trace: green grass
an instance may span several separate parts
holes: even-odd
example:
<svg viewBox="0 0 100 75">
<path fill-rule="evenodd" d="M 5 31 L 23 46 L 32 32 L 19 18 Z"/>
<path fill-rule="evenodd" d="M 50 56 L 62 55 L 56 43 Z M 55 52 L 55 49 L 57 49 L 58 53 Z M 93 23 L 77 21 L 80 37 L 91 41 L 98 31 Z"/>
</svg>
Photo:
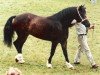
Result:
<svg viewBox="0 0 100 75">
<path fill-rule="evenodd" d="M 93 33 L 91 29 L 88 35 L 89 37 L 88 36 L 89 45 L 91 49 L 91 51 L 97 64 L 100 64 L 100 26 L 100 5 L 100 1 L 98 0 L 98 3 L 94 5 L 89 2 L 89 0 L 0 0 L 0 38 L 0 75 L 4 75 L 6 71 L 10 66 L 19 68 L 22 71 L 23 75 L 99 75 L 100 73 L 100 69 L 94 70 L 89 68 L 91 66 L 86 57 L 85 54 L 82 54 L 81 63 L 81 65 L 75 66 L 76 70 L 70 70 L 65 66 L 65 62 L 60 45 L 57 46 L 56 52 L 54 56 L 52 61 L 53 65 L 53 67 L 52 69 L 48 69 L 45 65 L 47 60 L 49 56 L 51 43 L 47 41 L 42 40 L 32 37 L 34 36 L 29 36 L 23 48 L 23 55 L 25 59 L 26 62 L 23 64 L 18 64 L 14 61 L 14 57 L 17 53 L 17 52 L 14 46 L 11 49 L 7 47 L 3 44 L 3 29 L 4 25 L 9 17 L 13 15 L 17 15 L 23 13 L 28 12 L 42 16 L 48 16 L 53 14 L 67 7 L 72 6 L 77 6 L 83 4 L 85 4 L 87 9 L 87 15 L 90 20 L 91 23 L 95 23 L 95 28 L 94 33 Z M 73 61 L 77 47 L 78 46 L 77 39 L 74 26 L 71 28 L 70 29 L 70 33 L 68 41 L 68 50 L 70 62 L 73 63 Z M 16 39 L 15 37 L 14 41 Z M 92 36 L 92 32 L 93 34 Z"/>
</svg>

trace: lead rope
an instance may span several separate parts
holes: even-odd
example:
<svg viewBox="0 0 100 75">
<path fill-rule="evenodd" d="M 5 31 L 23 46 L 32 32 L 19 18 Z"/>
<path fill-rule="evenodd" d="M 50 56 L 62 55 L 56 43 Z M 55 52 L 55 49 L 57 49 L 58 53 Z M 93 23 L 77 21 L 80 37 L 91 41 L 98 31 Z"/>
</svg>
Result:
<svg viewBox="0 0 100 75">
<path fill-rule="evenodd" d="M 93 27 L 92 33 L 92 37 L 94 40 L 94 29 Z"/>
<path fill-rule="evenodd" d="M 93 27 L 92 34 L 92 46 L 93 48 L 93 44 L 94 36 L 94 29 Z M 94 25 L 95 25 L 95 24 L 94 23 Z"/>
</svg>

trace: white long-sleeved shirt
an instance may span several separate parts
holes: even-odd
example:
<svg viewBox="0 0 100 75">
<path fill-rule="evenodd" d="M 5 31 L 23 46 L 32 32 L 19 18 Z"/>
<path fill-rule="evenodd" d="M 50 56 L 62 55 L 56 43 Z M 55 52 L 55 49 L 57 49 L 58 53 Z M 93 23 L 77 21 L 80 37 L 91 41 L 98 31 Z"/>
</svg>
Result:
<svg viewBox="0 0 100 75">
<path fill-rule="evenodd" d="M 75 25 L 76 29 L 76 33 L 79 35 L 80 34 L 87 34 L 85 25 L 81 24 L 83 23 L 79 23 Z"/>
</svg>

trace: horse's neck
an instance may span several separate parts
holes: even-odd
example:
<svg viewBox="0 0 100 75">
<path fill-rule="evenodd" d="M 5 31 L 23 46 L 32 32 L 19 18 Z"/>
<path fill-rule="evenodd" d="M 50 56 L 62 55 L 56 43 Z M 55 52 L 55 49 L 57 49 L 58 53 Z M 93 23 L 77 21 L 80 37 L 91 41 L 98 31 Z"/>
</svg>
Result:
<svg viewBox="0 0 100 75">
<path fill-rule="evenodd" d="M 72 15 L 75 13 L 75 9 L 72 9 L 72 11 L 69 7 L 69 9 L 65 9 L 49 17 L 50 18 L 54 20 L 58 21 L 63 25 L 68 25 L 67 27 L 69 26 L 70 28 L 69 24 L 70 26 L 71 24 L 72 19 L 73 20 L 75 16 Z"/>
<path fill-rule="evenodd" d="M 51 18 L 58 21 L 62 20 L 66 15 L 66 11 L 64 10 L 63 10 L 49 17 Z"/>
</svg>

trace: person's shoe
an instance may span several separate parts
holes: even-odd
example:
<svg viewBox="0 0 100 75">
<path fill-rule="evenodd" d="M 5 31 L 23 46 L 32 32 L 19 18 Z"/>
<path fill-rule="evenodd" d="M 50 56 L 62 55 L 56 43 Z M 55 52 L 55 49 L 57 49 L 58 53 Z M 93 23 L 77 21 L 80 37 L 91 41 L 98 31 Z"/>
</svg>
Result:
<svg viewBox="0 0 100 75">
<path fill-rule="evenodd" d="M 99 67 L 99 65 L 95 64 L 96 65 L 92 65 L 92 69 L 95 69 Z"/>
<path fill-rule="evenodd" d="M 79 62 L 74 62 L 75 65 L 76 63 L 76 65 L 81 63 Z"/>
</svg>

